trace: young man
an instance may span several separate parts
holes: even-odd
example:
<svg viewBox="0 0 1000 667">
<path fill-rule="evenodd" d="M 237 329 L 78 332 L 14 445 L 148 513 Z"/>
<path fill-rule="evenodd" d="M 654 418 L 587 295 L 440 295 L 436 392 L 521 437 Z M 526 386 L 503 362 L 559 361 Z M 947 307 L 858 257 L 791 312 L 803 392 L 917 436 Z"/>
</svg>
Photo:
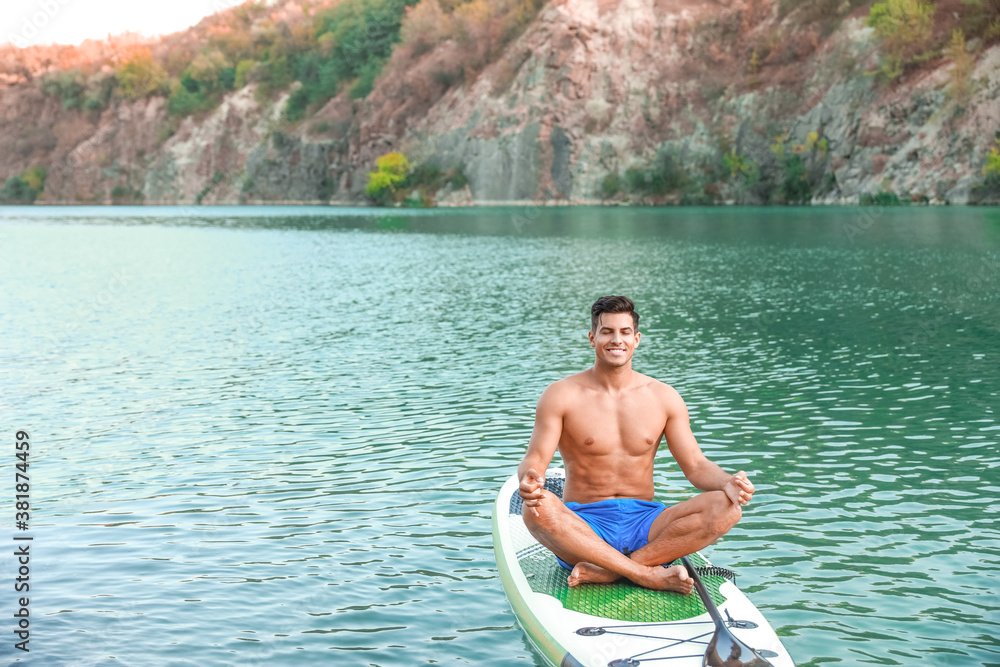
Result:
<svg viewBox="0 0 1000 667">
<path fill-rule="evenodd" d="M 589 340 L 596 354 L 594 367 L 549 385 L 539 400 L 531 439 L 518 471 L 525 524 L 536 540 L 556 554 L 569 573 L 568 583 L 609 582 L 624 577 L 644 587 L 690 594 L 693 583 L 681 564 L 668 568 L 660 566 L 715 542 L 740 520 L 743 506 L 749 503 L 755 490 L 743 471 L 730 475 L 705 457 L 692 433 L 685 404 L 674 388 L 632 370 L 631 361 L 641 337 L 633 302 L 624 296 L 605 296 L 594 302 Z M 670 451 L 686 478 L 703 493 L 670 507 L 654 501 L 653 471 L 655 454 L 664 435 Z M 558 448 L 564 461 L 566 480 L 563 499 L 544 489 L 544 473 Z"/>
</svg>

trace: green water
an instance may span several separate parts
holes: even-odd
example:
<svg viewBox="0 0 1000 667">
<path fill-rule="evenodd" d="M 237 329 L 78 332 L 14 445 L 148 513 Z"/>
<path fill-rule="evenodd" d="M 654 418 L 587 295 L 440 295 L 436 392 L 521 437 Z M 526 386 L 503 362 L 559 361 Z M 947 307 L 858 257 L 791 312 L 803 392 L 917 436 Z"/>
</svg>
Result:
<svg viewBox="0 0 1000 667">
<path fill-rule="evenodd" d="M 0 514 L 0 658 L 49 665 L 269 664 L 298 665 L 536 664 L 503 597 L 492 554 L 489 521 L 493 496 L 524 453 L 536 399 L 547 384 L 592 363 L 587 337 L 589 306 L 601 294 L 629 293 L 640 307 L 643 339 L 633 366 L 676 387 L 688 403 L 698 439 L 709 456 L 728 469 L 745 469 L 759 489 L 741 524 L 705 554 L 739 573 L 738 584 L 764 612 L 800 665 L 1000 665 L 999 522 L 1000 209 L 518 209 L 405 211 L 269 208 L 0 208 L 0 412 L 10 445 L 5 461 L 13 478 L 13 435 L 20 428 L 31 433 L 31 529 L 15 530 L 12 478 Z M 30 655 L 14 650 L 13 535 L 33 535 Z M 656 477 L 662 493 L 678 500 L 693 493 L 663 448 Z"/>
</svg>

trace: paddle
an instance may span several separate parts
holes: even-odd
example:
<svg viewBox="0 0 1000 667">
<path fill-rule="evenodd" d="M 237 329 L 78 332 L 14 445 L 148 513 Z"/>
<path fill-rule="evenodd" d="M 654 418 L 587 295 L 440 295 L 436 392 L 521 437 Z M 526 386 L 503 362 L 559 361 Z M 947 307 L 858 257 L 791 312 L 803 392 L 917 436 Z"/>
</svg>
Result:
<svg viewBox="0 0 1000 667">
<path fill-rule="evenodd" d="M 709 595 L 702 581 L 687 557 L 682 557 L 682 561 L 692 579 L 705 607 L 716 627 L 715 632 L 707 647 L 702 663 L 703 667 L 773 667 L 772 663 L 760 656 L 755 649 L 750 648 L 732 634 Z"/>
</svg>

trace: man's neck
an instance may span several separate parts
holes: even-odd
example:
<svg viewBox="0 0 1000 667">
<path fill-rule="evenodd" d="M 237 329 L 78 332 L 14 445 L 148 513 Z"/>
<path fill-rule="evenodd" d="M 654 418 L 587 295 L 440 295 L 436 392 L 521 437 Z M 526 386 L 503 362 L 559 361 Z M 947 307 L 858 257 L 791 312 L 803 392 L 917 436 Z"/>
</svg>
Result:
<svg viewBox="0 0 1000 667">
<path fill-rule="evenodd" d="M 610 391 L 620 391 L 625 389 L 630 384 L 633 374 L 631 366 L 631 362 L 621 367 L 602 366 L 596 362 L 593 368 L 593 375 L 597 383 L 601 386 Z"/>
</svg>

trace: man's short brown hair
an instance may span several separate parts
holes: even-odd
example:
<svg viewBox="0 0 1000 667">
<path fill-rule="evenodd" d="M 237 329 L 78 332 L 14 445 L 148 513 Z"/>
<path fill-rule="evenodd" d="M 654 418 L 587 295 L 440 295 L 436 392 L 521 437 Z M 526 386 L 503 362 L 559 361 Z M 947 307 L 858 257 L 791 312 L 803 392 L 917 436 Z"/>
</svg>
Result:
<svg viewBox="0 0 1000 667">
<path fill-rule="evenodd" d="M 590 330 L 596 333 L 600 318 L 603 313 L 629 313 L 632 317 L 634 331 L 638 331 L 639 314 L 635 312 L 633 301 L 627 297 L 623 296 L 618 296 L 610 295 L 599 298 L 593 305 L 591 311 L 592 326 Z"/>
</svg>

